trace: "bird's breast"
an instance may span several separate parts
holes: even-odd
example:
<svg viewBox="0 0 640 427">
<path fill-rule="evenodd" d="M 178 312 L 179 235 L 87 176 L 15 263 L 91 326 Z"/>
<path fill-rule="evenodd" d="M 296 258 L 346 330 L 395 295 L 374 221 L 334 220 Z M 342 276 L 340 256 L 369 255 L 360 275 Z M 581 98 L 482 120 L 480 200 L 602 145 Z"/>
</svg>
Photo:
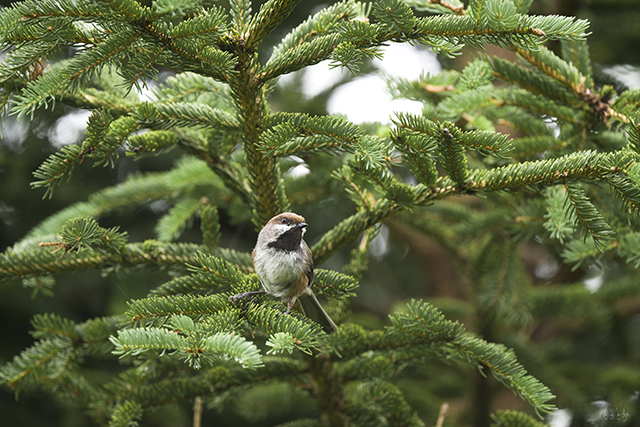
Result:
<svg viewBox="0 0 640 427">
<path fill-rule="evenodd" d="M 285 298 L 299 295 L 306 288 L 308 281 L 305 270 L 306 268 L 301 251 L 288 251 L 266 246 L 260 251 L 256 251 L 254 255 L 254 266 L 257 274 L 266 292 L 276 297 Z"/>
</svg>

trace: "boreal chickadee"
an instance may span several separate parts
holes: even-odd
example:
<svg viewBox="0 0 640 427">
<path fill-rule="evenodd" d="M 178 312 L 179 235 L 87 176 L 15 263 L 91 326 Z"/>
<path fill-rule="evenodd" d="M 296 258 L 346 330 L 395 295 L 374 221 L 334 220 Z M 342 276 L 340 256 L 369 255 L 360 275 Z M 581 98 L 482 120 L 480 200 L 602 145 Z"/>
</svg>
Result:
<svg viewBox="0 0 640 427">
<path fill-rule="evenodd" d="M 311 288 L 314 280 L 314 268 L 311 250 L 303 239 L 308 224 L 302 216 L 289 212 L 285 212 L 274 217 L 263 227 L 258 236 L 257 242 L 252 254 L 253 265 L 264 291 L 251 291 L 229 297 L 229 301 L 265 293 L 281 299 L 287 306 L 285 313 L 287 315 L 298 300 L 302 313 L 321 324 L 326 333 L 332 333 L 337 331 L 337 327 L 319 303 Z"/>
</svg>

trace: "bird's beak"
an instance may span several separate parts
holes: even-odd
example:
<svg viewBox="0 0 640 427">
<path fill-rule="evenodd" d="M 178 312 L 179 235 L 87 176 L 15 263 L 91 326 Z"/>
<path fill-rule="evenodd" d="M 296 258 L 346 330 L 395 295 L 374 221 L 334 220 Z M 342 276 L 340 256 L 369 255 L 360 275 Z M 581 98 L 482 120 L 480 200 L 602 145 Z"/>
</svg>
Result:
<svg viewBox="0 0 640 427">
<path fill-rule="evenodd" d="M 302 223 L 298 223 L 296 227 L 299 228 L 304 228 L 308 226 L 308 224 L 303 222 Z"/>
</svg>

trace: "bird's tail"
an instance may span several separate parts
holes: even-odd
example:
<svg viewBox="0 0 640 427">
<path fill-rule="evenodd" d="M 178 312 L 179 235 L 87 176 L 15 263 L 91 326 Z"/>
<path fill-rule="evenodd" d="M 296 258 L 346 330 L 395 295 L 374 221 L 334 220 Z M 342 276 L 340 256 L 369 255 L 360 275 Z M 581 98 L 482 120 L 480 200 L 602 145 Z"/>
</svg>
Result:
<svg viewBox="0 0 640 427">
<path fill-rule="evenodd" d="M 308 292 L 305 296 L 300 296 L 299 301 L 302 313 L 304 314 L 312 320 L 320 324 L 328 335 L 337 331 L 337 326 L 322 307 L 313 292 Z"/>
</svg>

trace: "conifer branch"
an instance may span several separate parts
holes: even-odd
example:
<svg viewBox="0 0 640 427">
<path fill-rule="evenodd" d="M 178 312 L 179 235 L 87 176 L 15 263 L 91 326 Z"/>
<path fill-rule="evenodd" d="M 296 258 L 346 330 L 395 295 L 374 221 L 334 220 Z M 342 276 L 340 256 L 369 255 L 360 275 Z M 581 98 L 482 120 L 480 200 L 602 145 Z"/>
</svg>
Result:
<svg viewBox="0 0 640 427">
<path fill-rule="evenodd" d="M 466 15 L 467 12 L 462 4 L 455 5 L 452 3 L 459 3 L 459 1 L 449 3 L 442 0 L 407 0 L 408 4 L 413 7 L 417 10 L 421 10 L 432 11 L 436 13 L 444 12 L 453 13 L 459 15 Z"/>
<path fill-rule="evenodd" d="M 251 185 L 254 192 L 254 198 L 251 204 L 254 211 L 253 222 L 256 227 L 262 226 L 272 217 L 279 213 L 287 210 L 288 202 L 282 198 L 284 194 L 281 190 L 280 173 L 274 158 L 265 155 L 259 151 L 260 124 L 265 115 L 264 94 L 264 88 L 260 82 L 256 81 L 255 74 L 257 65 L 255 56 L 249 51 L 237 44 L 239 71 L 229 82 L 239 112 L 240 128 L 244 142 L 244 149 L 252 181 Z"/>
<path fill-rule="evenodd" d="M 377 201 L 366 210 L 360 211 L 347 218 L 323 235 L 321 239 L 311 248 L 314 256 L 314 264 L 320 264 L 345 245 L 356 239 L 362 232 L 411 206 L 425 205 L 461 191 L 452 180 L 446 177 L 440 177 L 433 188 L 420 185 L 404 188 L 409 188 L 411 199 L 410 203 L 398 204 L 396 200 L 390 199 L 382 199 Z"/>
<path fill-rule="evenodd" d="M 110 340 L 115 347 L 112 353 L 121 357 L 130 356 L 137 356 L 151 350 L 170 350 L 175 351 L 190 365 L 197 369 L 204 363 L 212 363 L 212 358 L 233 359 L 243 367 L 252 370 L 263 366 L 257 347 L 252 343 L 247 342 L 244 338 L 224 332 L 204 336 L 204 331 L 194 323 L 192 319 L 183 315 L 173 315 L 169 321 L 167 328 L 141 328 L 118 330 L 118 337 L 110 336 Z"/>
<path fill-rule="evenodd" d="M 579 72 L 574 65 L 562 60 L 546 48 L 542 47 L 536 51 L 527 50 L 516 47 L 514 49 L 519 55 L 536 68 L 540 69 L 543 73 L 556 80 L 567 87 L 592 110 L 594 114 L 602 120 L 608 125 L 611 118 L 615 118 L 625 123 L 629 123 L 629 119 L 623 114 L 612 109 L 609 102 L 598 94 L 593 92 L 591 88 L 585 86 L 586 77 Z"/>
<path fill-rule="evenodd" d="M 200 200 L 195 198 L 185 198 L 177 203 L 170 209 L 168 213 L 159 220 L 154 229 L 158 240 L 166 242 L 176 240 L 182 233 L 192 222 L 195 215 L 201 205 Z"/>
<path fill-rule="evenodd" d="M 531 314 L 530 300 L 531 284 L 516 246 L 511 240 L 505 244 L 503 239 L 495 238 L 490 240 L 481 252 L 478 262 L 478 270 L 481 274 L 477 281 L 476 295 L 475 295 L 477 307 L 489 316 L 504 319 L 505 323 L 522 327 L 528 324 L 533 318 Z"/>
<path fill-rule="evenodd" d="M 235 26 L 238 33 L 243 33 L 250 21 L 252 6 L 250 0 L 234 0 L 230 2 L 230 5 L 232 22 Z"/>
<path fill-rule="evenodd" d="M 309 373 L 311 377 L 311 393 L 318 397 L 320 407 L 323 412 L 323 417 L 329 425 L 339 427 L 345 425 L 344 401 L 339 382 L 340 381 L 333 364 L 327 355 L 307 355 L 305 358 L 309 367 Z"/>
<path fill-rule="evenodd" d="M 328 7 L 323 9 L 300 24 L 284 37 L 280 44 L 276 46 L 268 62 L 269 63 L 279 57 L 282 53 L 301 45 L 317 37 L 326 35 L 338 29 L 341 22 L 348 21 L 355 18 L 360 10 L 357 3 L 353 0 L 349 0 L 334 4 Z"/>
<path fill-rule="evenodd" d="M 199 211 L 199 215 L 201 219 L 201 228 L 203 243 L 205 246 L 211 249 L 218 247 L 220 240 L 220 222 L 218 210 L 216 206 L 206 203 Z"/>
<path fill-rule="evenodd" d="M 271 31 L 289 16 L 300 0 L 270 0 L 261 5 L 259 12 L 254 16 L 248 25 L 245 43 L 247 48 L 252 49 L 256 47 Z"/>
<path fill-rule="evenodd" d="M 209 185 L 221 190 L 222 184 L 215 180 L 215 175 L 203 161 L 190 157 L 183 157 L 176 164 L 173 170 L 165 173 L 149 173 L 131 177 L 117 186 L 104 189 L 91 195 L 87 202 L 78 202 L 44 220 L 41 224 L 33 228 L 25 238 L 29 238 L 57 233 L 68 219 L 79 216 L 89 216 L 97 219 L 106 214 L 122 208 L 134 208 L 158 199 L 169 198 L 177 193 L 186 193 L 190 188 Z"/>
<path fill-rule="evenodd" d="M 261 81 L 265 82 L 284 74 L 290 73 L 298 70 L 306 66 L 314 65 L 330 57 L 334 50 L 344 39 L 341 34 L 333 33 L 316 37 L 307 42 L 295 46 L 272 57 L 262 70 L 258 77 Z"/>
<path fill-rule="evenodd" d="M 261 150 L 271 156 L 282 156 L 294 154 L 303 151 L 316 150 L 328 148 L 345 149 L 358 144 L 358 140 L 364 136 L 364 132 L 356 125 L 343 119 L 328 116 L 324 117 L 312 117 L 302 114 L 279 113 L 267 117 L 263 122 L 263 126 L 267 129 L 260 137 Z"/>
<path fill-rule="evenodd" d="M 538 414 L 545 413 L 555 410 L 555 406 L 547 402 L 554 398 L 549 389 L 527 373 L 522 366 L 515 359 L 513 352 L 498 344 L 489 343 L 465 332 L 463 328 L 456 322 L 445 321 L 441 313 L 426 304 L 419 301 L 413 301 L 409 305 L 409 314 L 390 316 L 393 328 L 397 329 L 399 336 L 415 343 L 422 342 L 437 346 L 457 359 L 465 361 L 479 368 L 486 367 L 497 380 L 514 391 L 518 395 L 532 405 Z"/>
<path fill-rule="evenodd" d="M 238 129 L 238 123 L 235 117 L 227 112 L 222 110 L 213 108 L 201 103 L 190 103 L 172 102 L 168 103 L 154 103 L 155 113 L 152 124 L 158 123 L 162 128 L 169 129 L 177 126 L 181 127 L 200 126 L 219 130 L 232 131 Z"/>
<path fill-rule="evenodd" d="M 201 369 L 196 371 L 178 373 L 172 377 L 153 381 L 146 379 L 142 381 L 134 387 L 122 390 L 117 396 L 119 400 L 136 402 L 143 408 L 157 407 L 184 400 L 191 400 L 197 396 L 222 396 L 227 392 L 237 389 L 242 390 L 245 386 L 271 382 L 275 380 L 292 379 L 296 378 L 304 372 L 304 364 L 289 358 L 273 357 L 263 357 L 264 367 L 256 371 L 250 371 L 243 368 L 237 368 L 222 366 Z"/>
<path fill-rule="evenodd" d="M 52 155 L 42 164 L 38 168 L 33 174 L 35 178 L 41 179 L 31 183 L 32 188 L 47 187 L 43 198 L 48 196 L 51 198 L 55 187 L 66 174 L 69 177 L 74 168 L 86 155 L 89 151 L 83 150 L 80 146 L 74 145 L 70 145 L 62 148 L 60 152 L 57 152 Z"/>
<path fill-rule="evenodd" d="M 381 223 L 394 216 L 441 244 L 457 262 L 465 263 L 455 280 L 474 285 L 468 302 L 433 300 L 449 316 L 469 316 L 475 306 L 483 322 L 501 322 L 499 329 L 481 324 L 479 330 L 499 342 L 535 319 L 551 324 L 584 319 L 606 329 L 631 318 L 620 303 L 639 293 L 634 267 L 640 266 L 640 235 L 631 219 L 640 211 L 640 132 L 633 111 L 640 103 L 640 91 L 595 86 L 586 41 L 588 22 L 574 18 L 526 15 L 532 0 L 471 0 L 466 9 L 460 0 L 381 0 L 368 4 L 345 0 L 319 11 L 285 36 L 265 64 L 258 56 L 266 40 L 302 1 L 268 0 L 252 15 L 252 0 L 231 0 L 228 12 L 205 1 L 161 0 L 148 7 L 134 0 L 28 0 L 0 10 L 0 42 L 8 52 L 0 68 L 0 105 L 21 117 L 58 102 L 93 109 L 82 146 L 65 146 L 37 169 L 35 187 L 46 187 L 46 196 L 87 157 L 111 164 L 123 146 L 135 160 L 179 147 L 188 153 L 169 172 L 141 174 L 114 187 L 99 191 L 43 221 L 22 241 L 0 255 L 0 281 L 22 278 L 24 286 L 50 293 L 58 274 L 89 270 L 166 269 L 171 275 L 142 298 L 130 301 L 125 315 L 76 323 L 56 315 L 37 315 L 33 321 L 36 343 L 0 369 L 0 381 L 19 391 L 35 385 L 64 395 L 103 424 L 128 426 L 140 422 L 148 409 L 199 397 L 219 406 L 236 396 L 248 403 L 270 393 L 280 403 L 283 388 L 315 401 L 326 425 L 423 425 L 395 379 L 404 369 L 435 360 L 464 363 L 492 376 L 542 414 L 554 410 L 551 391 L 523 368 L 552 369 L 542 375 L 566 403 L 571 381 L 544 356 L 544 344 L 534 352 L 520 350 L 529 338 L 521 334 L 508 343 L 519 351 L 480 339 L 427 303 L 416 301 L 390 316 L 391 325 L 374 331 L 345 320 Z M 461 70 L 388 82 L 394 95 L 423 102 L 423 114 L 397 114 L 391 128 L 354 124 L 342 118 L 299 113 L 271 113 L 267 100 L 279 76 L 325 60 L 355 73 L 364 59 L 380 57 L 384 45 L 405 42 L 430 46 L 434 52 L 454 56 L 464 46 L 500 45 L 521 55 L 523 64 L 481 56 Z M 343 206 L 336 206 L 337 221 L 311 248 L 317 266 L 358 238 L 344 272 L 315 269 L 314 293 L 329 298 L 328 313 L 342 325 L 330 335 L 294 307 L 286 316 L 284 302 L 267 294 L 229 301 L 229 295 L 261 288 L 249 253 L 218 246 L 229 240 L 225 227 L 251 220 L 257 230 L 279 212 L 300 209 L 315 224 L 313 207 L 323 199 Z M 202 244 L 159 242 L 127 243 L 127 234 L 102 227 L 92 218 L 161 201 L 173 206 L 154 226 L 160 240 L 172 241 L 199 216 Z M 524 263 L 538 247 L 558 255 L 574 269 L 534 275 L 550 283 L 534 288 Z M 109 379 L 84 378 L 86 356 L 114 361 L 114 354 L 132 367 Z M 579 283 L 594 260 L 623 277 L 618 283 L 603 275 L 600 290 L 590 293 L 583 285 L 553 286 L 569 277 Z M 136 103 L 136 89 L 168 67 L 178 73 L 152 90 L 157 100 Z M 533 419 L 514 412 L 498 412 L 495 422 L 540 427 Z M 562 59 L 541 45 L 548 40 L 561 40 Z M 56 55 L 68 47 L 78 48 L 70 59 L 57 62 Z M 441 402 L 429 392 L 419 399 L 437 408 Z M 308 426 L 316 420 L 301 419 L 287 424 Z M 582 392 L 573 402 L 594 400 Z M 407 235 L 408 245 L 425 242 Z M 495 131 L 506 126 L 513 137 Z M 490 424 L 486 410 L 480 423 Z M 508 85 L 494 86 L 496 77 Z"/>
<path fill-rule="evenodd" d="M 385 200 L 381 200 L 373 206 L 371 210 L 359 212 L 342 221 L 331 230 L 324 234 L 322 238 L 311 248 L 314 258 L 314 264 L 320 264 L 328 259 L 331 255 L 344 246 L 357 238 L 362 232 L 398 211 L 398 207 Z"/>
<path fill-rule="evenodd" d="M 144 243 L 134 243 L 126 244 L 120 252 L 104 252 L 95 250 L 86 250 L 60 258 L 60 254 L 52 254 L 50 249 L 43 248 L 22 250 L 18 251 L 9 249 L 0 255 L 0 281 L 4 281 L 19 277 L 28 277 L 94 269 L 102 269 L 116 266 L 169 267 L 181 268 L 186 264 L 195 264 L 197 250 L 208 251 L 204 246 L 183 243 L 179 244 L 165 244 L 153 241 L 148 241 Z"/>
<path fill-rule="evenodd" d="M 615 234 L 612 228 L 605 221 L 601 214 L 589 200 L 583 190 L 575 184 L 571 183 L 565 183 L 564 188 L 567 193 L 569 201 L 574 213 L 578 219 L 578 223 L 580 228 L 591 235 L 598 248 L 602 247 Z"/>
<path fill-rule="evenodd" d="M 469 189 L 482 190 L 495 190 L 541 184 L 562 183 L 566 180 L 585 179 L 593 179 L 602 177 L 611 172 L 611 167 L 625 169 L 635 161 L 634 156 L 629 153 L 622 152 L 606 153 L 599 153 L 592 151 L 586 151 L 575 154 L 571 154 L 553 159 L 530 162 L 525 162 L 488 170 L 474 170 L 470 175 L 466 185 Z"/>
</svg>

